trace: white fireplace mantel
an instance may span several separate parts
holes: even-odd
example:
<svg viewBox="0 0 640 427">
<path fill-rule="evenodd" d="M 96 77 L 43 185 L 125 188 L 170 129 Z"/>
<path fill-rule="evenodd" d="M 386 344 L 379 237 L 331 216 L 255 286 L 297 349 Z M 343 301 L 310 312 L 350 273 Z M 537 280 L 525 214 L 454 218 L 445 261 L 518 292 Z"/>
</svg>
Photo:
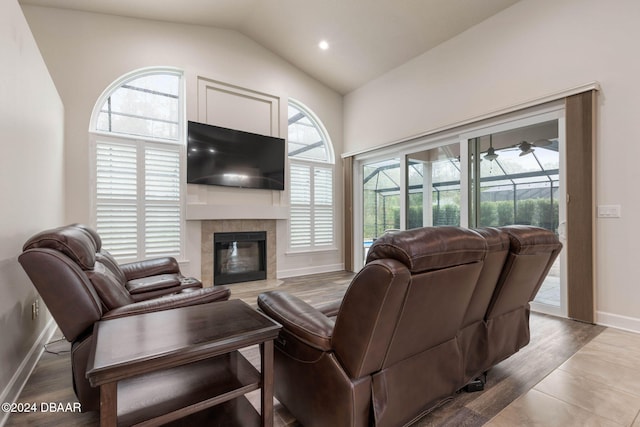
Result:
<svg viewBox="0 0 640 427">
<path fill-rule="evenodd" d="M 186 207 L 186 220 L 191 221 L 214 220 L 247 219 L 289 219 L 289 206 L 239 205 L 215 205 L 209 204 L 189 203 Z"/>
</svg>

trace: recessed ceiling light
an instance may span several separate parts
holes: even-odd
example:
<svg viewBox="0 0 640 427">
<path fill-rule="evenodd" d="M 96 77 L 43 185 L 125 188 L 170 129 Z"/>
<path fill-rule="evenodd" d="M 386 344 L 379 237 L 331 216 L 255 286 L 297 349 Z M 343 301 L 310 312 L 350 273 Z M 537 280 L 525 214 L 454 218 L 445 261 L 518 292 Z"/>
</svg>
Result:
<svg viewBox="0 0 640 427">
<path fill-rule="evenodd" d="M 318 45 L 320 49 L 325 50 L 327 50 L 329 47 L 329 43 L 325 40 L 321 40 Z"/>
</svg>

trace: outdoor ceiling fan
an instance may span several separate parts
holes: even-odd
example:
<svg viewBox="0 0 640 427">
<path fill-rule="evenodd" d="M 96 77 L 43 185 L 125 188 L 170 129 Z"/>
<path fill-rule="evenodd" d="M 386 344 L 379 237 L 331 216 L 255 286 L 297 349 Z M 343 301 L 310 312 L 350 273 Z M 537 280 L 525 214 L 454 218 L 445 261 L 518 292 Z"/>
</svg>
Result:
<svg viewBox="0 0 640 427">
<path fill-rule="evenodd" d="M 533 153 L 535 151 L 534 147 L 541 147 L 550 145 L 551 141 L 547 139 L 539 139 L 532 143 L 525 141 L 523 141 L 515 146 L 521 150 L 521 152 L 518 156 L 522 156 Z"/>
<path fill-rule="evenodd" d="M 523 141 L 510 147 L 512 148 L 516 148 L 520 150 L 519 156 L 524 156 L 532 153 L 535 151 L 535 147 L 542 147 L 547 146 L 552 144 L 552 141 L 548 139 L 539 139 L 533 142 Z M 489 161 L 493 161 L 497 159 L 499 155 L 493 147 L 492 144 L 492 139 L 490 136 L 490 146 L 483 158 Z"/>
<path fill-rule="evenodd" d="M 484 159 L 491 161 L 493 161 L 497 159 L 498 155 L 499 154 L 495 153 L 495 150 L 492 145 L 492 139 L 490 135 L 490 146 L 488 150 L 487 149 L 487 154 L 485 154 Z"/>
<path fill-rule="evenodd" d="M 523 141 L 517 146 L 521 151 L 519 155 L 520 156 L 525 156 L 525 155 L 533 153 L 535 151 L 533 147 L 534 147 L 534 145 L 527 142 L 528 141 Z"/>
</svg>

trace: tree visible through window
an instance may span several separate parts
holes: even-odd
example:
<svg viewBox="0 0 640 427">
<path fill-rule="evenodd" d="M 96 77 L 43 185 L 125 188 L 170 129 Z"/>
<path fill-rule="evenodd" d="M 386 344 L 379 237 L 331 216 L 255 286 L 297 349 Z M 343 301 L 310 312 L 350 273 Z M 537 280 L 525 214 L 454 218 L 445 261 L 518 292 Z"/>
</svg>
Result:
<svg viewBox="0 0 640 427">
<path fill-rule="evenodd" d="M 94 131 L 91 138 L 94 155 L 94 212 L 96 228 L 103 240 L 103 246 L 120 261 L 129 261 L 163 255 L 180 257 L 182 253 L 181 160 L 183 150 L 182 125 L 181 74 L 175 72 L 145 71 L 119 81 L 99 100 L 93 117 Z"/>
<path fill-rule="evenodd" d="M 334 164 L 332 147 L 329 140 L 319 121 L 312 116 L 310 112 L 297 103 L 290 101 L 288 109 L 288 154 L 290 161 L 290 248 L 301 250 L 308 250 L 325 248 L 334 246 L 334 228 L 333 193 Z"/>
</svg>

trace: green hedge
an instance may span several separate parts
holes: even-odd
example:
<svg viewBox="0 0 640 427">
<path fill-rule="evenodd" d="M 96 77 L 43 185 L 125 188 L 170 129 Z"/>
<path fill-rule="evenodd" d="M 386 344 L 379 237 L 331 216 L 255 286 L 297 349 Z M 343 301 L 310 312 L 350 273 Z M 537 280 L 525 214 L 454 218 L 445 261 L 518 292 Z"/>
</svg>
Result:
<svg viewBox="0 0 640 427">
<path fill-rule="evenodd" d="M 553 206 L 549 205 L 549 200 L 545 198 L 521 200 L 517 202 L 514 222 L 513 201 L 487 201 L 481 203 L 480 226 L 498 226 L 514 224 L 534 225 L 554 231 L 558 228 L 558 203 L 554 199 Z M 451 204 L 433 205 L 433 222 L 435 226 L 460 224 L 460 210 L 458 205 Z M 386 222 L 378 224 L 377 230 L 371 225 L 365 228 L 365 235 L 377 237 L 387 229 L 394 228 L 400 228 L 400 207 L 393 203 L 388 203 L 386 207 Z M 414 205 L 408 209 L 407 228 L 416 228 L 422 226 L 423 216 L 422 207 Z"/>
<path fill-rule="evenodd" d="M 558 203 L 554 200 L 552 207 L 547 198 L 541 198 L 537 199 L 530 199 L 517 201 L 515 213 L 512 201 L 481 202 L 480 223 L 483 226 L 499 226 L 511 224 L 517 224 L 532 225 L 548 229 L 555 231 L 558 226 Z"/>
</svg>

